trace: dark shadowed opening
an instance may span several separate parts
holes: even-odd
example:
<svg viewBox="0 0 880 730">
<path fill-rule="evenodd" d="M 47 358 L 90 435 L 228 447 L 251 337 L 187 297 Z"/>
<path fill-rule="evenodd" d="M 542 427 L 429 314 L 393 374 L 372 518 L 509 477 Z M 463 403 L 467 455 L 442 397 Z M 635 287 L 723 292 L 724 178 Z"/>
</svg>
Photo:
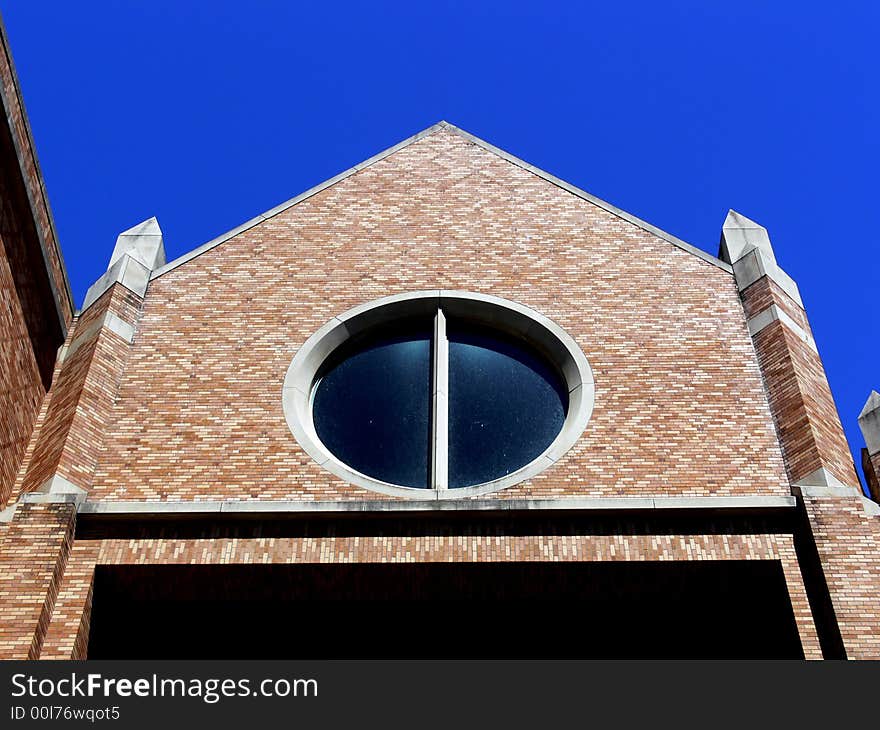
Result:
<svg viewBox="0 0 880 730">
<path fill-rule="evenodd" d="M 306 565 L 159 566 L 123 565 L 97 567 L 88 658 L 541 658 L 803 658 L 803 654 L 781 567 L 778 561 L 732 561 L 559 563 L 455 563 Z"/>
<path fill-rule="evenodd" d="M 3 301 L 4 313 L 20 308 L 38 370 L 45 390 L 50 387 L 58 348 L 63 344 L 64 336 L 55 302 L 55 295 L 42 251 L 42 245 L 32 215 L 26 186 L 22 177 L 13 139 L 7 125 L 3 123 L 0 127 L 0 256 L 5 255 L 9 266 L 8 273 L 14 285 L 18 302 Z M 13 333 L 4 329 L 4 337 L 8 337 Z M 10 383 L 8 387 L 13 388 L 20 384 Z M 12 293 L 4 291 L 4 299 Z M 68 293 L 62 292 L 60 297 L 66 297 Z"/>
</svg>

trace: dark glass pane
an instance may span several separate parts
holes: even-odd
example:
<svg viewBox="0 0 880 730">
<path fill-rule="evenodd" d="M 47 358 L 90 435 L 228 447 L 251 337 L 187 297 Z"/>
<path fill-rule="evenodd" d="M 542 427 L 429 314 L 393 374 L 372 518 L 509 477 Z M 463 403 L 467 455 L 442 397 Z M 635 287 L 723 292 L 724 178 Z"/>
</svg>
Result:
<svg viewBox="0 0 880 730">
<path fill-rule="evenodd" d="M 403 334 L 385 335 L 350 347 L 333 359 L 333 364 L 323 375 L 314 394 L 313 419 L 317 434 L 326 447 L 343 463 L 364 474 L 395 485 L 424 488 L 428 486 L 430 371 L 430 330 L 427 325 Z"/>
<path fill-rule="evenodd" d="M 522 343 L 449 323 L 449 487 L 464 487 L 497 479 L 531 462 L 549 446 L 561 430 L 568 405 L 568 394 L 560 376 L 543 358 Z"/>
</svg>

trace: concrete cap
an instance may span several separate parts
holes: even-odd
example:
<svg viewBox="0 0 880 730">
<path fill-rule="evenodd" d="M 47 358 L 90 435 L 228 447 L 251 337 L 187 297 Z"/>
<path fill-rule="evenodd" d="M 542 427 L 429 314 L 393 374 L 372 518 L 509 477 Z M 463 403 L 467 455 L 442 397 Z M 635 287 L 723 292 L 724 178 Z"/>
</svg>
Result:
<svg viewBox="0 0 880 730">
<path fill-rule="evenodd" d="M 124 254 L 108 268 L 108 270 L 88 289 L 82 309 L 86 309 L 116 283 L 120 283 L 131 291 L 142 297 L 145 293 L 149 282 L 150 268 L 127 254 Z"/>
<path fill-rule="evenodd" d="M 734 210 L 729 211 L 722 228 L 719 257 L 731 265 L 753 250 L 758 249 L 768 258 L 775 263 L 775 257 L 767 230 L 762 226 Z"/>
<path fill-rule="evenodd" d="M 162 233 L 156 217 L 152 217 L 119 234 L 110 262 L 110 267 L 126 254 L 152 271 L 166 264 L 166 259 Z"/>
<path fill-rule="evenodd" d="M 880 394 L 876 391 L 872 391 L 865 404 L 858 418 L 859 425 L 861 429 L 869 454 L 872 455 L 880 453 Z"/>
<path fill-rule="evenodd" d="M 782 270 L 776 261 L 768 233 L 764 227 L 735 211 L 730 210 L 723 224 L 719 255 L 722 260 L 732 265 L 738 288 L 741 292 L 765 276 L 773 280 L 798 306 L 804 307 L 796 284 L 789 275 Z"/>
</svg>

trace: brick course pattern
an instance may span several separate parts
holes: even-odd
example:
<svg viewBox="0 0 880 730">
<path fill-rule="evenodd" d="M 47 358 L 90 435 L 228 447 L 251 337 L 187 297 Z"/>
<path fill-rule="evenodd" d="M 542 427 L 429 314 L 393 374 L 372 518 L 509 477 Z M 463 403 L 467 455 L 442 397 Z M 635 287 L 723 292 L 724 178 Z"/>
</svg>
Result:
<svg viewBox="0 0 880 730">
<path fill-rule="evenodd" d="M 820 357 L 803 339 L 781 320 L 776 320 L 756 333 L 754 341 L 789 478 L 794 484 L 822 468 L 841 484 L 853 486 L 853 496 L 841 497 L 834 492 L 838 485 L 828 484 L 832 489 L 822 496 L 808 496 L 803 499 L 808 525 L 817 549 L 829 596 L 846 655 L 850 658 L 880 658 L 880 569 L 876 562 L 880 540 L 880 517 L 868 515 L 861 499 L 856 493 L 860 485 Z M 742 295 L 744 311 L 750 319 L 774 304 L 787 314 L 811 337 L 811 332 L 805 310 L 766 275 L 745 289 Z M 866 467 L 869 487 L 873 476 Z"/>
<path fill-rule="evenodd" d="M 575 338 L 591 362 L 596 381 L 595 409 L 587 432 L 559 463 L 533 479 L 497 494 L 501 497 L 788 494 L 787 478 L 732 275 L 450 132 L 441 129 L 152 281 L 112 418 L 115 425 L 89 491 L 94 499 L 163 500 L 266 499 L 349 500 L 384 497 L 345 483 L 318 467 L 293 439 L 282 413 L 280 386 L 296 349 L 325 322 L 355 305 L 397 292 L 445 288 L 491 293 L 526 304 L 555 320 Z"/>
<path fill-rule="evenodd" d="M 73 505 L 63 504 L 19 505 L 14 521 L 10 525 L 0 526 L 0 626 L 0 659 L 34 659 L 39 658 L 73 539 L 75 524 L 75 511 Z"/>
<path fill-rule="evenodd" d="M 102 318 L 109 312 L 134 325 L 140 310 L 140 298 L 118 283 L 110 289 L 79 318 L 67 348 L 67 354 L 55 382 L 45 421 L 35 433 L 35 446 L 18 492 L 25 493 L 37 490 L 55 473 L 80 486 L 91 484 L 93 471 L 105 444 L 105 434 L 121 374 L 129 351 L 129 343 L 116 333 L 101 325 Z"/>
<path fill-rule="evenodd" d="M 822 659 L 821 651 L 791 537 L 772 534 L 720 535 L 536 535 L 522 536 L 470 533 L 466 534 L 356 537 L 276 538 L 131 539 L 81 540 L 74 545 L 41 658 L 46 659 L 86 658 L 88 622 L 84 618 L 90 610 L 95 565 L 144 564 L 254 564 L 393 562 L 601 561 L 729 560 L 780 560 L 783 570 L 806 659 Z"/>
<path fill-rule="evenodd" d="M 819 355 L 785 324 L 777 320 L 757 333 L 754 342 L 790 481 L 796 482 L 820 468 L 826 468 L 844 484 L 855 485 L 859 484 L 850 452 Z M 811 332 L 805 311 L 768 277 L 764 277 L 743 292 L 743 305 L 747 317 L 751 318 L 774 304 L 791 316 L 807 333 Z"/>
<path fill-rule="evenodd" d="M 0 340 L 0 507 L 4 506 L 11 491 L 38 413 L 46 391 L 43 384 L 12 273 L 10 258 L 5 248 L 7 235 L 5 230 L 6 210 L 0 212 L 0 223 L 0 327 L 4 336 Z"/>
<path fill-rule="evenodd" d="M 807 334 L 812 334 L 805 310 L 796 302 L 787 295 L 779 285 L 770 278 L 765 276 L 746 288 L 741 294 L 743 306 L 746 318 L 750 319 L 773 305 L 777 306 L 792 318 Z"/>
<path fill-rule="evenodd" d="M 808 498 L 804 500 L 847 655 L 851 659 L 880 659 L 880 574 L 875 561 L 880 549 L 880 517 L 866 515 L 861 500 L 857 497 L 844 498 Z"/>
</svg>

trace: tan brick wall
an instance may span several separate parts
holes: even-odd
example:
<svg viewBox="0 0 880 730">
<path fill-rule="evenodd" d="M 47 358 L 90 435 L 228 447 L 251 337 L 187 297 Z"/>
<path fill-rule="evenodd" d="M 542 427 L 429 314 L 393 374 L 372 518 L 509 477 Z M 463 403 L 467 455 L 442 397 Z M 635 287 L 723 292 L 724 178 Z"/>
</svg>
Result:
<svg viewBox="0 0 880 730">
<path fill-rule="evenodd" d="M 99 499 L 376 499 L 377 494 L 345 484 L 314 464 L 292 438 L 282 412 L 280 387 L 296 348 L 329 319 L 355 305 L 392 293 L 441 287 L 491 293 L 527 304 L 554 319 L 575 338 L 590 360 L 596 379 L 596 405 L 585 435 L 559 463 L 528 482 L 499 493 L 500 497 L 787 494 L 787 481 L 737 291 L 732 275 L 447 131 L 440 131 L 382 160 L 153 281 L 112 418 L 115 425 L 95 475 L 92 496 Z"/>
<path fill-rule="evenodd" d="M 0 524 L 0 659 L 33 659 L 39 657 L 66 564 L 75 526 L 75 512 L 72 505 L 40 504 L 18 506 L 13 522 L 6 525 Z"/>
<path fill-rule="evenodd" d="M 62 339 L 61 328 L 52 298 L 30 211 L 22 183 L 18 176 L 18 163 L 6 129 L 0 127 L 0 503 L 4 503 L 11 491 L 45 393 L 50 383 L 53 364 Z"/>
<path fill-rule="evenodd" d="M 5 499 L 0 500 L 0 505 L 7 506 L 12 505 L 19 497 L 21 493 L 21 488 L 29 467 L 32 462 L 38 444 L 41 440 L 40 434 L 50 412 L 50 407 L 54 395 L 58 391 L 58 387 L 52 387 L 44 396 L 24 453 L 15 483 L 6 495 Z M 59 358 L 55 364 L 52 380 L 53 386 L 58 384 L 62 363 Z M 75 328 L 75 319 L 68 334 L 65 344 L 69 344 Z"/>
<path fill-rule="evenodd" d="M 41 659 L 83 658 L 88 636 L 83 616 L 90 610 L 93 574 L 96 565 L 140 564 L 256 564 L 392 562 L 594 561 L 739 560 L 779 560 L 782 565 L 806 658 L 819 659 L 822 655 L 791 537 L 772 534 L 718 535 L 519 535 L 487 534 L 471 528 L 467 534 L 292 538 L 264 538 L 220 537 L 201 539 L 119 539 L 78 541 L 73 548 Z"/>
<path fill-rule="evenodd" d="M 880 659 L 880 571 L 877 564 L 877 557 L 880 553 L 880 517 L 866 515 L 860 498 L 837 498 L 805 499 L 806 507 L 848 659 Z"/>
</svg>

